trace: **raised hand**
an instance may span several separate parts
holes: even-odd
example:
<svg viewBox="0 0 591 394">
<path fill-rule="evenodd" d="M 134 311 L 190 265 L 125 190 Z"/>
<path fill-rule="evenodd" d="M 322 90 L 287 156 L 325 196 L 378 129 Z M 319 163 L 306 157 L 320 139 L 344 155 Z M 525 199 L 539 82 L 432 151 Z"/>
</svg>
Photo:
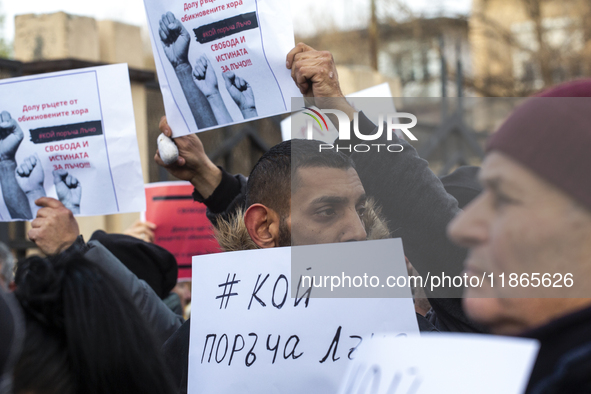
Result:
<svg viewBox="0 0 591 394">
<path fill-rule="evenodd" d="M 10 113 L 6 111 L 2 111 L 0 114 L 0 161 L 14 161 L 16 152 L 20 144 L 24 137 L 23 131 L 15 120 L 11 117 Z"/>
<path fill-rule="evenodd" d="M 350 120 L 353 120 L 355 109 L 348 103 L 343 94 L 340 87 L 336 66 L 332 54 L 326 51 L 318 51 L 303 43 L 298 43 L 288 54 L 286 58 L 286 67 L 291 70 L 292 78 L 302 94 L 305 98 L 305 104 L 308 106 L 314 105 L 321 109 L 337 109 L 346 113 Z"/>
<path fill-rule="evenodd" d="M 167 14 L 163 14 L 159 22 L 159 33 L 165 53 L 171 64 L 175 68 L 182 64 L 189 64 L 188 55 L 190 40 L 190 36 L 188 32 L 178 19 L 170 12 L 165 13 Z"/>
<path fill-rule="evenodd" d="M 159 33 L 165 54 L 173 67 L 190 109 L 198 129 L 214 126 L 218 124 L 215 115 L 207 98 L 196 85 L 193 81 L 191 66 L 188 59 L 190 36 L 188 32 L 178 19 L 170 12 L 163 14 L 159 22 Z"/>
<path fill-rule="evenodd" d="M 159 152 L 156 152 L 155 159 L 156 163 L 164 168 L 175 177 L 182 180 L 190 181 L 200 194 L 205 198 L 212 194 L 221 181 L 222 174 L 220 169 L 212 162 L 206 154 L 202 143 L 196 134 L 191 134 L 180 137 L 174 139 L 179 151 L 179 156 L 176 162 L 166 166 L 160 157 Z M 172 137 L 172 131 L 167 122 L 166 117 L 162 117 L 159 126 L 160 131 L 168 137 Z"/>
<path fill-rule="evenodd" d="M 245 118 L 248 118 L 257 116 L 254 94 L 250 84 L 243 79 L 235 75 L 233 71 L 228 71 L 222 74 L 225 81 L 226 88 L 231 96 L 242 112 Z"/>
<path fill-rule="evenodd" d="M 193 77 L 195 78 L 197 86 L 203 93 L 207 98 L 219 93 L 218 82 L 217 77 L 210 62 L 206 56 L 202 54 L 202 56 L 198 58 L 195 65 L 193 69 Z"/>
<path fill-rule="evenodd" d="M 42 252 L 49 256 L 56 255 L 70 247 L 75 241 L 79 234 L 79 227 L 71 211 L 58 200 L 48 197 L 42 197 L 35 202 L 40 208 L 37 212 L 36 218 L 31 222 L 31 228 L 28 233 L 28 237 L 37 245 Z"/>
<path fill-rule="evenodd" d="M 155 239 L 154 229 L 156 231 L 156 224 L 149 222 L 143 222 L 138 220 L 131 226 L 124 231 L 124 234 L 140 239 L 146 242 L 153 243 Z"/>
<path fill-rule="evenodd" d="M 343 95 L 339 85 L 338 76 L 335 63 L 332 54 L 327 51 L 317 51 L 307 45 L 299 42 L 288 54 L 286 58 L 286 66 L 291 69 L 292 78 L 303 95 L 307 97 L 342 97 Z"/>
<path fill-rule="evenodd" d="M 16 179 L 22 191 L 28 194 L 34 192 L 43 191 L 43 195 L 45 195 L 43 184 L 44 180 L 44 172 L 39 159 L 36 154 L 26 158 L 16 169 Z M 37 198 L 42 196 L 40 194 Z"/>
<path fill-rule="evenodd" d="M 59 201 L 74 214 L 80 214 L 81 187 L 80 182 L 74 177 L 64 170 L 55 170 L 53 173 L 55 187 Z"/>
<path fill-rule="evenodd" d="M 193 76 L 197 86 L 206 97 L 210 105 L 218 124 L 221 125 L 229 123 L 233 121 L 219 92 L 217 76 L 210 62 L 206 56 L 204 55 L 197 59 L 193 72 Z"/>
</svg>

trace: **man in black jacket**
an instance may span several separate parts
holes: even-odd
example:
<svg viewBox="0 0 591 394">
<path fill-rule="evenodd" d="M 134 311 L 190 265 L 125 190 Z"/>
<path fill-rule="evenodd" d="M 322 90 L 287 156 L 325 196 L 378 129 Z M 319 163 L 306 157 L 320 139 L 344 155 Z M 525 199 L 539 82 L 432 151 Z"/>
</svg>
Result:
<svg viewBox="0 0 591 394">
<path fill-rule="evenodd" d="M 446 226 L 460 210 L 456 199 L 445 190 L 441 182 L 428 167 L 428 163 L 419 157 L 412 145 L 394 136 L 390 144 L 400 144 L 404 149 L 396 154 L 383 149 L 378 153 L 349 153 L 366 194 L 381 208 L 392 237 L 402 237 L 406 255 L 417 270 L 424 277 L 444 272 L 448 275 L 461 275 L 466 250 L 453 244 L 446 235 Z M 189 181 L 195 186 L 194 199 L 208 205 L 208 216 L 215 225 L 219 219 L 227 221 L 230 215 L 246 203 L 246 179 L 240 175 L 234 176 L 215 166 L 207 157 L 200 141 L 195 134 L 174 139 L 179 151 L 179 160 L 171 166 L 165 166 L 157 152 L 155 160 L 177 178 Z M 352 121 L 356 110 L 348 104 L 341 91 L 333 58 L 329 52 L 320 52 L 300 42 L 287 56 L 286 66 L 291 69 L 294 81 L 304 95 L 320 108 L 339 109 Z M 461 308 L 461 288 L 445 289 L 441 288 L 428 294 L 435 313 L 433 317 L 437 328 L 444 331 L 482 332 L 482 328 L 465 317 Z M 359 130 L 367 135 L 374 133 L 378 127 L 359 111 Z M 160 124 L 160 130 L 170 137 L 172 133 L 164 117 Z M 364 142 L 353 137 L 346 145 Z"/>
<path fill-rule="evenodd" d="M 453 245 L 446 236 L 445 229 L 450 220 L 459 212 L 456 199 L 447 193 L 440 181 L 430 170 L 426 161 L 421 159 L 411 145 L 396 137 L 391 143 L 400 144 L 404 151 L 396 153 L 384 151 L 378 155 L 358 153 L 349 154 L 355 165 L 354 176 L 348 178 L 381 206 L 394 236 L 402 237 L 406 253 L 420 274 L 443 272 L 460 274 L 465 253 L 465 249 Z M 208 215 L 214 224 L 227 223 L 239 207 L 248 208 L 245 220 L 247 228 L 253 201 L 248 201 L 245 178 L 241 176 L 232 176 L 214 165 L 207 157 L 197 136 L 191 135 L 175 139 L 179 152 L 179 161 L 166 167 L 172 175 L 191 182 L 195 187 L 194 199 L 208 205 Z M 345 101 L 340 89 L 333 59 L 328 52 L 318 52 L 303 44 L 299 44 L 288 55 L 287 62 L 296 83 L 305 96 L 314 97 L 316 106 L 342 110 L 352 121 L 356 111 Z M 479 332 L 480 328 L 465 317 L 462 311 L 459 298 L 450 298 L 449 294 L 431 294 L 431 300 L 435 313 L 437 328 L 448 331 Z M 178 379 L 186 382 L 188 341 L 188 322 L 165 345 L 164 350 L 169 363 L 179 374 Z M 258 235 L 255 227 L 251 227 L 246 238 L 247 242 L 253 241 L 259 247 L 280 246 L 279 237 L 267 240 L 267 245 Z M 363 134 L 372 134 L 378 127 L 359 112 L 359 127 Z M 297 202 L 297 194 L 292 190 L 290 216 L 293 220 L 294 209 L 302 209 Z M 164 117 L 160 125 L 160 130 L 169 137 L 172 133 Z M 291 239 L 299 242 L 294 230 L 300 224 L 292 222 Z M 355 233 L 350 240 L 365 239 L 365 234 Z M 157 152 L 155 159 L 158 164 L 164 166 Z M 323 96 L 343 100 L 322 100 Z M 264 217 L 274 217 L 265 209 Z M 338 242 L 347 240 L 334 239 L 325 242 Z M 302 243 L 318 243 L 316 239 Z M 264 190 L 267 194 L 272 194 L 272 190 Z M 461 297 L 461 291 L 456 293 L 456 297 Z M 181 391 L 187 388 L 181 383 Z M 287 188 L 294 187 L 288 183 Z"/>
<path fill-rule="evenodd" d="M 387 227 L 368 200 L 351 159 L 344 154 L 334 151 L 319 153 L 320 141 L 294 140 L 278 144 L 265 153 L 254 167 L 247 182 L 244 203 L 232 213 L 225 209 L 223 217 L 212 217 L 217 225 L 216 237 L 223 250 L 227 251 L 309 244 L 345 242 L 387 238 L 389 234 Z M 163 348 L 166 360 L 179 385 L 179 392 L 186 392 L 188 364 L 189 332 L 189 320 L 165 344 Z M 423 316 L 416 314 L 420 331 L 437 331 Z M 228 177 L 216 187 L 212 196 L 221 188 L 228 187 L 234 179 L 238 183 L 241 178 Z"/>
</svg>

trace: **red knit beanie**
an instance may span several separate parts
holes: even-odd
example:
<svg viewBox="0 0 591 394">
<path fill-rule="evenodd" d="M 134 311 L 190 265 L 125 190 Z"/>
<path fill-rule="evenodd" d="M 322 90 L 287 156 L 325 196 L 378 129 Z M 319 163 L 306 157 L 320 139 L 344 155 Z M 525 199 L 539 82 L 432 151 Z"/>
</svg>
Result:
<svg viewBox="0 0 591 394">
<path fill-rule="evenodd" d="M 497 132 L 492 135 L 487 144 L 487 151 L 499 151 L 509 156 L 557 187 L 591 210 L 591 79 L 585 79 L 559 85 L 530 98 L 510 115 Z"/>
</svg>

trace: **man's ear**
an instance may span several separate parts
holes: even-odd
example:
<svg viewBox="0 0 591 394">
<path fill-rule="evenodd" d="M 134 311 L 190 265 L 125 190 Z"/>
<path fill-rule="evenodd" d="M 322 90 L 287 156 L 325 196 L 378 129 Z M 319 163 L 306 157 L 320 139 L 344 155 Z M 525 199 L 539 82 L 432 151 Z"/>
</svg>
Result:
<svg viewBox="0 0 591 394">
<path fill-rule="evenodd" d="M 276 247 L 279 246 L 280 224 L 280 216 L 272 209 L 260 204 L 252 204 L 247 210 L 244 215 L 244 221 L 248 232 L 251 238 L 259 247 L 264 248 Z"/>
</svg>

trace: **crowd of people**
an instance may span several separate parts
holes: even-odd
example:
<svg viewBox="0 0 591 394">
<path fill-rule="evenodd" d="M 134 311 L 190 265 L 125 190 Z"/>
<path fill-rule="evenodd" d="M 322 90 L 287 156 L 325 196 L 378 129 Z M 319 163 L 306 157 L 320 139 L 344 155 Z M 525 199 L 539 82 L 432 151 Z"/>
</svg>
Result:
<svg viewBox="0 0 591 394">
<path fill-rule="evenodd" d="M 487 143 L 487 155 L 481 168 L 462 168 L 440 180 L 409 143 L 393 135 L 394 143 L 402 145 L 402 152 L 358 153 L 334 148 L 320 151 L 318 140 L 289 140 L 274 146 L 259 159 L 248 177 L 230 174 L 210 161 L 196 134 L 175 138 L 180 157 L 175 164 L 164 165 L 157 152 L 154 160 L 176 177 L 193 183 L 195 201 L 204 203 L 222 249 L 228 251 L 401 237 L 409 267 L 420 275 L 460 275 L 464 272 L 479 276 L 487 272 L 550 273 L 571 272 L 575 285 L 542 290 L 531 287 L 426 288 L 421 302 L 415 302 L 420 331 L 463 332 L 536 338 L 542 344 L 526 390 L 528 394 L 591 393 L 591 297 L 585 293 L 586 280 L 591 280 L 591 183 L 586 170 L 590 168 L 591 80 L 579 80 L 548 89 L 517 108 Z M 172 254 L 149 242 L 151 229 L 135 230 L 137 237 L 97 232 L 87 243 L 83 240 L 72 212 L 59 201 L 43 196 L 29 236 L 47 257 L 32 257 L 19 262 L 12 278 L 12 256 L 0 247 L 0 393 L 187 393 L 189 327 L 208 317 L 196 314 L 185 322 L 169 298 L 176 281 L 176 266 Z M 316 107 L 342 110 L 352 122 L 356 112 L 342 96 L 333 56 L 299 43 L 287 56 L 286 65 L 302 94 Z M 367 135 L 378 129 L 361 111 L 357 114 L 360 133 Z M 163 117 L 159 129 L 170 138 L 172 131 Z"/>
</svg>

